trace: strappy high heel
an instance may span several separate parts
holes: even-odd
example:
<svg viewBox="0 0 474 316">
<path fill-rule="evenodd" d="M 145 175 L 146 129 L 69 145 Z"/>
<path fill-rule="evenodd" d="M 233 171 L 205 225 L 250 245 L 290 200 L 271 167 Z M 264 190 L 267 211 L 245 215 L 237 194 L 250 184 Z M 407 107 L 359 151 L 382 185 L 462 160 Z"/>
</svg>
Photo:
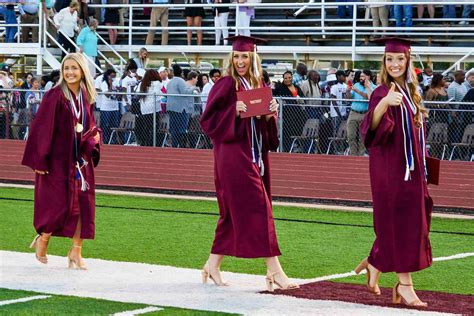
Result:
<svg viewBox="0 0 474 316">
<path fill-rule="evenodd" d="M 208 279 L 212 280 L 216 286 L 229 286 L 229 283 L 223 280 L 219 281 L 216 280 L 216 278 L 214 278 L 210 272 L 209 263 L 206 263 L 203 268 L 201 272 L 202 274 L 202 283 L 205 284 L 207 283 Z"/>
<path fill-rule="evenodd" d="M 428 305 L 427 303 L 422 301 L 418 298 L 414 299 L 413 301 L 409 302 L 399 293 L 398 288 L 401 286 L 413 287 L 413 284 L 403 284 L 399 282 L 398 282 L 393 289 L 393 303 L 396 304 L 403 304 L 410 307 L 427 307 Z"/>
<path fill-rule="evenodd" d="M 276 272 L 267 272 L 266 279 L 267 291 L 272 292 L 274 292 L 275 286 L 283 290 L 286 290 L 299 288 L 298 284 L 294 282 L 290 282 L 285 286 L 275 280 L 275 275 L 283 274 L 286 278 L 287 277 L 281 269 L 280 271 Z"/>
<path fill-rule="evenodd" d="M 46 242 L 47 246 L 49 242 L 49 237 L 47 238 L 42 234 L 36 236 L 30 245 L 30 248 L 34 248 L 35 250 L 35 256 L 38 261 L 44 264 L 46 264 L 48 263 L 48 259 L 46 255 L 44 256 L 40 256 L 38 253 L 38 248 L 39 241 L 40 239 L 45 242 Z"/>
<path fill-rule="evenodd" d="M 74 258 L 71 257 L 72 248 L 71 248 L 68 253 L 68 268 L 71 269 L 86 270 L 88 269 L 87 266 L 82 258 L 82 257 L 78 259 Z M 73 248 L 82 248 L 82 246 L 80 246 L 74 245 Z"/>
<path fill-rule="evenodd" d="M 371 272 L 368 266 L 369 266 L 368 257 L 364 259 L 361 262 L 354 270 L 355 273 L 358 274 L 363 270 L 367 270 L 367 287 L 369 291 L 370 292 L 376 295 L 380 295 L 381 293 L 380 289 L 378 285 L 378 281 L 380 276 L 380 271 L 377 272 L 375 278 L 375 285 L 373 286 L 370 285 L 371 273 Z"/>
</svg>

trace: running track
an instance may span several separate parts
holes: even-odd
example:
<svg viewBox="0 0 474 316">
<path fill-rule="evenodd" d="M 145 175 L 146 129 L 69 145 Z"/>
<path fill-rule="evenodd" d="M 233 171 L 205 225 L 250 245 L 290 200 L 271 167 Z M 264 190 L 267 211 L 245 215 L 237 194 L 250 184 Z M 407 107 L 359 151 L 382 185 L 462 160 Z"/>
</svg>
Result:
<svg viewBox="0 0 474 316">
<path fill-rule="evenodd" d="M 101 188 L 108 188 L 162 192 L 173 192 L 210 195 L 214 194 L 213 165 L 213 155 L 211 150 L 178 149 L 106 145 L 102 148 L 102 158 L 96 173 L 96 185 Z M 273 196 L 279 199 L 286 200 L 339 204 L 369 205 L 371 196 L 368 172 L 368 159 L 363 157 L 354 157 L 277 153 L 271 153 L 272 186 Z M 454 161 L 441 161 L 441 184 L 437 186 L 430 186 L 430 192 L 438 209 L 462 209 L 469 212 L 474 212 L 474 163 Z M 34 178 L 33 173 L 26 167 L 20 165 L 24 145 L 23 141 L 0 140 L 0 182 L 25 183 L 32 183 Z"/>
</svg>

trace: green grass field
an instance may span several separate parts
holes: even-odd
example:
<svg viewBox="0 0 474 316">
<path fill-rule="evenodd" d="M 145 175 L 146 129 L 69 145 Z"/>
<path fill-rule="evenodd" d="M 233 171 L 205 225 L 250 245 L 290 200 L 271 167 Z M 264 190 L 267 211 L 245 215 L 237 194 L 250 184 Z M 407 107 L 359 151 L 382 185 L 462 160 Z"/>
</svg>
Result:
<svg viewBox="0 0 474 316">
<path fill-rule="evenodd" d="M 97 195 L 96 240 L 84 242 L 83 257 L 167 265 L 179 267 L 200 268 L 207 258 L 213 237 L 217 216 L 217 206 L 215 202 L 104 195 Z M 367 255 L 373 241 L 372 217 L 371 213 L 344 212 L 287 207 L 275 207 L 274 212 L 279 242 L 283 254 L 280 259 L 288 275 L 297 278 L 309 278 L 351 271 L 360 260 Z M 32 224 L 33 204 L 33 190 L 0 188 L 0 226 L 1 232 L 0 249 L 23 252 L 32 252 L 27 248 L 35 234 Z M 414 281 L 418 289 L 464 294 L 474 294 L 474 278 L 468 277 L 474 270 L 474 257 L 434 263 L 433 267 L 414 274 Z M 474 221 L 434 218 L 432 224 L 431 239 L 434 257 L 439 257 L 474 251 Z M 221 269 L 229 271 L 264 275 L 265 268 L 262 260 L 255 260 L 227 258 Z M 50 254 L 65 256 L 70 246 L 70 240 L 63 238 L 52 238 L 49 249 Z M 383 274 L 380 281 L 381 286 L 391 287 L 395 282 L 394 273 Z M 365 283 L 365 278 L 361 276 L 336 280 L 342 282 Z"/>
<path fill-rule="evenodd" d="M 68 296 L 52 295 L 50 298 L 19 303 L 12 304 L 0 307 L 0 315 L 13 315 L 17 316 L 24 315 L 26 316 L 33 315 L 110 315 L 116 313 L 141 309 L 151 306 L 162 308 L 160 311 L 146 313 L 147 316 L 157 315 L 161 316 L 172 315 L 182 316 L 233 315 L 231 314 L 175 308 L 171 307 L 164 307 L 149 305 L 124 303 L 111 301 L 88 298 L 81 298 Z M 27 291 L 22 291 L 3 289 L 0 288 L 0 301 L 17 299 L 40 295 L 44 295 L 43 293 L 39 293 Z"/>
</svg>

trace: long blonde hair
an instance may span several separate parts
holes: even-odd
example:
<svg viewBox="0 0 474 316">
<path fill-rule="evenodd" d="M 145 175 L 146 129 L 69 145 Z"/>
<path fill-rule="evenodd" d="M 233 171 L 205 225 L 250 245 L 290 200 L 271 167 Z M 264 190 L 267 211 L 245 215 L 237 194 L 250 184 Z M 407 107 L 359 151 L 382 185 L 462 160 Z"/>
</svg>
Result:
<svg viewBox="0 0 474 316">
<path fill-rule="evenodd" d="M 62 61 L 61 65 L 60 78 L 57 85 L 61 87 L 64 97 L 69 100 L 69 92 L 67 84 L 64 78 L 64 65 L 67 60 L 74 60 L 79 66 L 82 72 L 82 76 L 80 86 L 81 86 L 81 90 L 85 89 L 90 104 L 95 103 L 97 95 L 94 84 L 94 82 L 87 65 L 87 62 L 83 55 L 79 53 L 71 53 L 66 55 Z"/>
<path fill-rule="evenodd" d="M 259 88 L 262 84 L 262 71 L 261 60 L 258 54 L 256 54 L 253 52 L 249 52 L 249 58 L 251 62 L 249 69 L 250 80 L 249 82 L 252 88 Z M 233 77 L 233 78 L 236 83 L 236 90 L 239 90 L 241 85 L 237 71 L 234 66 L 233 61 L 234 52 L 229 53 L 228 62 L 229 63 L 228 70 L 228 74 Z M 260 76 L 258 79 L 255 75 L 253 59 L 254 61 L 254 54 L 256 58 L 258 72 Z"/>
<path fill-rule="evenodd" d="M 420 112 L 423 117 L 427 117 L 428 113 L 427 109 L 423 106 L 422 101 L 422 97 L 419 93 L 417 87 L 418 80 L 412 64 L 410 56 L 406 54 L 407 62 L 406 71 L 404 77 L 410 76 L 410 82 L 407 82 L 407 87 L 411 96 L 413 101 L 416 108 L 416 113 L 414 118 L 415 124 L 419 127 L 421 126 L 422 122 L 420 118 Z M 384 54 L 380 73 L 380 77 L 381 83 L 390 88 L 392 82 L 395 82 L 386 69 L 385 62 L 386 64 L 386 54 Z"/>
</svg>

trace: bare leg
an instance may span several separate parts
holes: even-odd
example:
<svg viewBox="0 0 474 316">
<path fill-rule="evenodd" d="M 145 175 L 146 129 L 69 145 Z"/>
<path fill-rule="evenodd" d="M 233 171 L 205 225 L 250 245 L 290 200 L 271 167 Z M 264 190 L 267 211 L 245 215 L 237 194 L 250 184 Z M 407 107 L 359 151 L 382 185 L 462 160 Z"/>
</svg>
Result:
<svg viewBox="0 0 474 316">
<path fill-rule="evenodd" d="M 395 286 L 394 291 L 394 303 L 398 303 L 402 302 L 406 305 L 413 306 L 426 307 L 427 305 L 426 303 L 421 301 L 416 294 L 413 287 L 413 282 L 410 273 L 397 273 L 398 278 L 400 282 Z M 396 297 L 398 297 L 398 301 L 396 301 Z"/>
<path fill-rule="evenodd" d="M 202 40 L 203 34 L 202 30 L 198 30 L 197 33 L 197 45 L 202 45 Z M 198 16 L 196 17 L 194 17 L 194 22 L 193 24 L 198 27 L 201 27 L 202 21 L 202 17 Z"/>
<path fill-rule="evenodd" d="M 271 257 L 265 258 L 265 262 L 267 267 L 267 280 L 268 290 L 271 291 L 273 290 L 273 284 L 275 284 L 282 289 L 290 289 L 299 287 L 295 282 L 291 282 L 283 270 L 279 261 L 278 257 L 274 256 L 276 257 Z"/>
<path fill-rule="evenodd" d="M 190 45 L 191 45 L 192 41 L 192 30 L 188 29 L 187 32 L 187 44 Z M 186 17 L 187 26 L 188 28 L 193 26 L 193 17 Z"/>
<path fill-rule="evenodd" d="M 51 236 L 51 233 L 43 233 L 40 235 L 35 237 L 35 238 L 30 246 L 30 248 L 35 248 L 36 256 L 37 260 L 44 264 L 48 263 L 47 252 L 48 248 L 49 240 Z"/>
<path fill-rule="evenodd" d="M 73 244 L 71 250 L 70 250 L 68 255 L 69 261 L 69 266 L 70 268 L 74 267 L 78 269 L 86 270 L 88 268 L 87 267 L 82 258 L 82 248 L 83 240 L 81 237 L 81 219 L 79 214 L 79 217 L 74 236 L 73 237 Z"/>
<path fill-rule="evenodd" d="M 434 5 L 427 5 L 428 9 L 428 11 L 430 19 L 434 19 L 435 15 L 435 10 Z"/>
<path fill-rule="evenodd" d="M 222 277 L 220 270 L 220 266 L 224 258 L 224 256 L 223 255 L 213 254 L 211 253 L 205 265 L 204 265 L 202 273 L 203 273 L 203 283 L 206 283 L 208 277 L 212 280 L 213 280 L 216 285 L 221 286 L 227 286 L 228 284 Z"/>
<path fill-rule="evenodd" d="M 422 19 L 424 14 L 424 5 L 418 5 L 417 7 L 417 11 L 418 19 Z"/>
</svg>

